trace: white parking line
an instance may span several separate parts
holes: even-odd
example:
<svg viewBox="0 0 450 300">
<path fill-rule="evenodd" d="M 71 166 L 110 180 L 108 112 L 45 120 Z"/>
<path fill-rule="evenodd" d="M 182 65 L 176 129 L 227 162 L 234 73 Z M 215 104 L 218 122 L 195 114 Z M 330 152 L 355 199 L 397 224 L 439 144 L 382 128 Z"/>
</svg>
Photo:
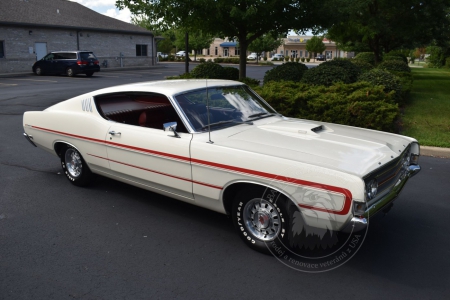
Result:
<svg viewBox="0 0 450 300">
<path fill-rule="evenodd" d="M 44 82 L 53 82 L 57 83 L 58 81 L 47 80 L 43 80 L 29 79 L 19 79 L 9 78 L 6 80 L 12 80 L 25 81 L 29 81 Z"/>
<path fill-rule="evenodd" d="M 19 84 L 10 84 L 0 83 L 0 85 L 7 86 L 16 86 Z"/>
</svg>

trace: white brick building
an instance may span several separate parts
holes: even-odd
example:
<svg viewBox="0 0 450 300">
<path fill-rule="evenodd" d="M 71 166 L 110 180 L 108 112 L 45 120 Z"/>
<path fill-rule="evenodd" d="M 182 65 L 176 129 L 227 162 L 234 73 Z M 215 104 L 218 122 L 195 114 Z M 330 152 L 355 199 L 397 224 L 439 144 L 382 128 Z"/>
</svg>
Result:
<svg viewBox="0 0 450 300">
<path fill-rule="evenodd" d="M 87 8 L 77 3 L 65 0 L 0 0 L 0 73 L 8 73 L 30 71 L 33 63 L 51 51 L 82 50 L 93 51 L 101 63 L 107 61 L 108 67 L 132 66 L 150 66 L 156 64 L 155 40 L 154 35 L 146 29 L 102 15 Z"/>
</svg>

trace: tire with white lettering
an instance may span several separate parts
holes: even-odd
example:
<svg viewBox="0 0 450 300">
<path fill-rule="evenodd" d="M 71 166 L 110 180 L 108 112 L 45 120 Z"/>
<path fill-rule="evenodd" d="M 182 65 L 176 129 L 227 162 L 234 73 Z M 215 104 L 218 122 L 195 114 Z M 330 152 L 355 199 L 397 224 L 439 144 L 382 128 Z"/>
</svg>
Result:
<svg viewBox="0 0 450 300">
<path fill-rule="evenodd" d="M 62 149 L 60 157 L 63 171 L 67 179 L 73 184 L 77 186 L 86 186 L 91 182 L 93 175 L 86 163 L 81 155 L 78 150 L 73 147 L 68 145 Z"/>
<path fill-rule="evenodd" d="M 287 244 L 289 220 L 289 215 L 287 211 L 288 200 L 283 195 L 276 191 L 269 188 L 256 188 L 254 189 L 245 189 L 240 191 L 237 195 L 232 207 L 232 218 L 239 235 L 250 248 L 263 253 L 270 254 L 269 248 L 278 247 L 282 244 Z"/>
</svg>

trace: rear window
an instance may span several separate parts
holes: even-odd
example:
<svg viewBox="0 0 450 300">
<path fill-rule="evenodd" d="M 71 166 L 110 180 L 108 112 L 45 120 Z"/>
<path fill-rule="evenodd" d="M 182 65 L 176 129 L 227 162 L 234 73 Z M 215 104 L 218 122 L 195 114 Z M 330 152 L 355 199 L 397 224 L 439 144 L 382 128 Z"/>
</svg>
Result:
<svg viewBox="0 0 450 300">
<path fill-rule="evenodd" d="M 97 59 L 95 55 L 91 52 L 80 52 L 80 56 L 81 60 Z"/>
</svg>

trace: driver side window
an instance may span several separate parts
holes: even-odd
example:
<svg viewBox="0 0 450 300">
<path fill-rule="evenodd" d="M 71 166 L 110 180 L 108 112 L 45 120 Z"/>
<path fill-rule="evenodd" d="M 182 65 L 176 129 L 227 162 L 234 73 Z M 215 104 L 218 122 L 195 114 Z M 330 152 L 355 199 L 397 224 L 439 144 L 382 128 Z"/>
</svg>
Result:
<svg viewBox="0 0 450 300">
<path fill-rule="evenodd" d="M 163 130 L 163 123 L 177 122 L 177 132 L 188 132 L 180 118 L 167 97 L 160 94 L 131 92 L 129 93 L 117 93 L 99 96 L 95 97 L 95 102 L 99 111 L 104 118 L 116 122 L 137 126 Z"/>
</svg>

